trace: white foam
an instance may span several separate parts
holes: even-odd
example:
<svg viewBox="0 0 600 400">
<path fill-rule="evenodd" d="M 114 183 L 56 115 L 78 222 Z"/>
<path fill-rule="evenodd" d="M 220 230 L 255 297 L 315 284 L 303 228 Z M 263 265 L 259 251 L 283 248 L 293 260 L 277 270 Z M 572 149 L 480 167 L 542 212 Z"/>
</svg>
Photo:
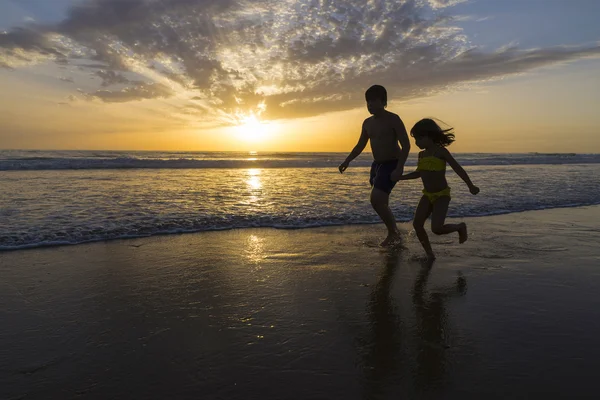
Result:
<svg viewBox="0 0 600 400">
<path fill-rule="evenodd" d="M 158 153 L 136 152 L 127 153 L 119 152 L 17 152 L 0 151 L 0 171 L 108 169 L 193 169 L 216 168 L 226 169 L 249 168 L 336 168 L 346 156 L 346 153 L 270 153 L 262 155 L 252 155 L 244 153 Z M 462 165 L 469 166 L 500 165 L 578 164 L 600 163 L 600 154 L 544 154 L 540 153 L 522 154 L 477 154 L 467 153 L 455 155 Z M 351 164 L 353 166 L 368 167 L 371 162 L 369 155 L 363 155 Z M 407 166 L 414 166 L 416 162 L 414 153 L 407 162 Z"/>
</svg>

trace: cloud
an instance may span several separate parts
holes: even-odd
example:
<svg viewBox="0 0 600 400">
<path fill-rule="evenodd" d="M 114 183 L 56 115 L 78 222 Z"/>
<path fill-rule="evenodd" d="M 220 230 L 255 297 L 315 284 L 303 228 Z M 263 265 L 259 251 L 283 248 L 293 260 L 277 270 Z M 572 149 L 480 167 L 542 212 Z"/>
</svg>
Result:
<svg viewBox="0 0 600 400">
<path fill-rule="evenodd" d="M 101 86 L 105 87 L 117 84 L 127 84 L 132 82 L 124 76 L 114 71 L 110 70 L 100 70 L 95 72 L 95 75 L 102 79 Z"/>
<path fill-rule="evenodd" d="M 529 49 L 506 47 L 485 53 L 472 46 L 449 13 L 461 0 L 160 0 L 86 0 L 73 6 L 63 21 L 54 25 L 30 25 L 0 35 L 0 65 L 10 69 L 33 63 L 51 62 L 71 64 L 101 80 L 97 89 L 87 92 L 86 98 L 98 98 L 105 102 L 122 102 L 159 98 L 171 101 L 181 114 L 204 114 L 216 124 L 236 123 L 239 115 L 252 112 L 268 119 L 308 116 L 362 106 L 364 89 L 375 83 L 385 84 L 394 101 L 427 96 L 461 83 L 493 79 L 545 66 L 600 54 L 600 46 Z"/>
<path fill-rule="evenodd" d="M 428 1 L 430 5 L 433 9 L 440 9 L 454 6 L 458 4 L 467 2 L 469 0 L 428 0 Z"/>
<path fill-rule="evenodd" d="M 141 83 L 134 86 L 126 87 L 120 90 L 97 90 L 92 96 L 106 102 L 126 102 L 147 99 L 164 98 L 172 96 L 173 92 L 167 87 L 163 85 L 154 83 L 146 84 L 148 83 Z"/>
<path fill-rule="evenodd" d="M 475 15 L 454 15 L 450 17 L 453 22 L 482 22 L 487 21 L 493 19 L 493 17 L 491 16 L 486 16 L 482 17 Z"/>
</svg>

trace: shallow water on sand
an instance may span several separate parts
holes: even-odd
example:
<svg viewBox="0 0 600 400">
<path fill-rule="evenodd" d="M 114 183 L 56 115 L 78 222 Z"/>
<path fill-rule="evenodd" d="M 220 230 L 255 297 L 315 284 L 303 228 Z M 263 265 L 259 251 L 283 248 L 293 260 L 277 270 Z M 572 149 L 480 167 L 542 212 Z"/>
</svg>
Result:
<svg viewBox="0 0 600 400">
<path fill-rule="evenodd" d="M 460 247 L 453 236 L 432 238 L 438 258 L 431 268 L 419 259 L 422 252 L 412 234 L 407 233 L 402 246 L 391 252 L 367 245 L 381 239 L 383 226 L 317 228 L 298 231 L 253 229 L 140 239 L 0 254 L 0 300 L 3 306 L 0 328 L 0 398 L 88 398 L 316 399 L 467 398 L 595 398 L 595 376 L 600 355 L 597 338 L 600 333 L 600 274 L 597 270 L 600 208 L 591 207 L 468 219 L 472 234 L 470 241 Z"/>
<path fill-rule="evenodd" d="M 336 167 L 347 154 L 325 153 L 274 154 L 250 157 L 236 153 L 162 154 L 142 153 L 129 155 L 113 152 L 92 156 L 86 152 L 44 153 L 5 159 L 0 151 L 0 168 L 18 168 L 0 173 L 0 251 L 150 235 L 257 227 L 298 228 L 334 225 L 376 223 L 381 222 L 369 203 L 369 175 L 370 155 L 362 154 L 342 176 Z M 480 216 L 547 208 L 600 204 L 600 155 L 556 155 L 458 154 L 457 159 L 464 164 L 473 181 L 482 189 L 480 195 L 472 196 L 464 183 L 450 169 L 447 174 L 453 197 L 448 215 L 459 217 Z M 410 221 L 421 194 L 422 184 L 418 179 L 399 183 L 391 194 L 390 205 L 398 221 Z M 405 170 L 412 171 L 415 159 L 412 154 Z"/>
</svg>

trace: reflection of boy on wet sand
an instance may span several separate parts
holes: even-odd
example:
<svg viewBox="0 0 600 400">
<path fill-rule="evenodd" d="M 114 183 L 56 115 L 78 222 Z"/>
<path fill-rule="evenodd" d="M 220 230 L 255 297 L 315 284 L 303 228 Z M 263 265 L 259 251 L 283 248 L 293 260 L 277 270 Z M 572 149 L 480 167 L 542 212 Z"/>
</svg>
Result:
<svg viewBox="0 0 600 400">
<path fill-rule="evenodd" d="M 445 398 L 441 395 L 435 397 L 451 369 L 457 368 L 447 351 L 453 339 L 449 325 L 450 320 L 447 308 L 448 301 L 467 294 L 467 280 L 459 273 L 456 282 L 447 286 L 427 288 L 434 260 L 428 260 L 422 264 L 411 291 L 415 320 L 414 324 L 408 312 L 401 316 L 399 305 L 404 301 L 393 299 L 393 294 L 407 293 L 401 289 L 392 291 L 401 262 L 401 253 L 391 251 L 386 253 L 384 269 L 369 298 L 367 315 L 369 324 L 369 335 L 357 341 L 363 354 L 363 369 L 365 376 L 365 399 L 393 398 L 392 393 L 400 387 L 408 398 Z M 411 379 L 414 379 L 416 394 L 409 391 Z"/>
<path fill-rule="evenodd" d="M 386 110 L 387 102 L 387 92 L 383 86 L 375 85 L 367 90 L 365 94 L 368 110 L 372 115 L 363 122 L 361 134 L 357 144 L 346 159 L 338 168 L 342 174 L 348 167 L 350 162 L 362 152 L 370 139 L 374 161 L 371 166 L 370 181 L 372 188 L 370 199 L 372 206 L 388 229 L 388 235 L 381 245 L 386 246 L 392 243 L 399 237 L 399 233 L 394 216 L 389 207 L 389 196 L 396 182 L 402 175 L 404 166 L 410 150 L 410 142 L 404 125 L 399 116 Z"/>
</svg>

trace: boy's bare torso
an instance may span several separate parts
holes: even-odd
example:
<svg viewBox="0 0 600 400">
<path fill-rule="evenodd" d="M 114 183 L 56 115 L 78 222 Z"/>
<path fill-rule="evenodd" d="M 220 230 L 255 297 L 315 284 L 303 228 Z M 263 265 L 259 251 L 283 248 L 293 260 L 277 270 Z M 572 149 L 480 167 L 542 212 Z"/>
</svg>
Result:
<svg viewBox="0 0 600 400">
<path fill-rule="evenodd" d="M 398 133 L 394 127 L 398 126 L 399 116 L 390 112 L 386 111 L 380 115 L 368 117 L 364 122 L 363 127 L 369 137 L 373 156 L 375 161 L 381 162 L 398 159 L 400 157 L 401 151 L 398 141 Z"/>
</svg>

